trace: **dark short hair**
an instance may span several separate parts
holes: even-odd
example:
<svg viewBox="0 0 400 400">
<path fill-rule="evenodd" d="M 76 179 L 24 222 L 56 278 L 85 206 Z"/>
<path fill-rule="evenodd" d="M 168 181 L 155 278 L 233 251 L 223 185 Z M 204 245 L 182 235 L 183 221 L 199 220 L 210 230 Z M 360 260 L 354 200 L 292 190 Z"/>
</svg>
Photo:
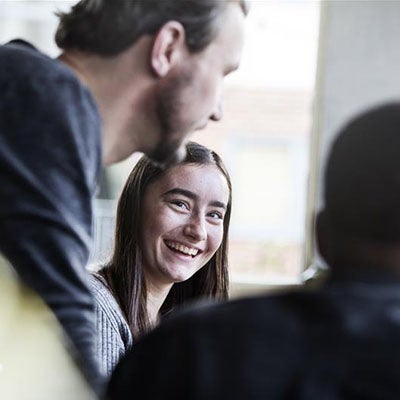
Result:
<svg viewBox="0 0 400 400">
<path fill-rule="evenodd" d="M 105 56 L 113 56 L 125 50 L 135 43 L 144 34 L 154 34 L 167 22 L 173 20 L 180 22 L 185 28 L 187 45 L 190 51 L 195 52 L 204 49 L 215 37 L 219 28 L 218 20 L 228 4 L 237 3 L 246 15 L 248 10 L 246 0 L 82 0 L 72 7 L 70 13 L 58 13 L 60 21 L 55 38 L 57 45 L 64 49 L 75 49 Z"/>
<path fill-rule="evenodd" d="M 141 226 L 146 222 L 141 220 L 143 197 L 148 186 L 162 177 L 173 165 L 164 170 L 154 165 L 147 156 L 143 156 L 134 167 L 127 180 L 119 200 L 117 212 L 114 251 L 109 265 L 105 266 L 100 272 L 106 279 L 129 324 L 134 335 L 141 336 L 150 328 L 146 305 L 146 287 L 142 267 L 142 253 L 140 243 Z M 190 141 L 186 146 L 187 153 L 185 159 L 177 164 L 215 165 L 226 179 L 229 190 L 229 198 L 223 222 L 223 234 L 222 243 L 208 263 L 187 280 L 173 285 L 160 310 L 161 315 L 165 315 L 177 306 L 195 300 L 211 298 L 220 300 L 228 298 L 228 234 L 231 214 L 232 190 L 230 177 L 221 159 L 218 154 L 202 145 Z"/>
<path fill-rule="evenodd" d="M 328 160 L 325 176 L 325 207 L 331 226 L 335 231 L 358 238 L 382 242 L 400 240 L 400 103 L 390 103 L 369 110 L 351 120 L 340 132 L 333 144 Z"/>
</svg>

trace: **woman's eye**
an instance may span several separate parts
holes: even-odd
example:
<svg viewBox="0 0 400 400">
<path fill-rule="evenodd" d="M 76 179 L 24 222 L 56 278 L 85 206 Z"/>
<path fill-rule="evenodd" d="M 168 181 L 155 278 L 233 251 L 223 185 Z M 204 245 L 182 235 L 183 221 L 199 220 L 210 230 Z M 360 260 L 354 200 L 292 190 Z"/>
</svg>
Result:
<svg viewBox="0 0 400 400">
<path fill-rule="evenodd" d="M 209 216 L 213 219 L 217 219 L 221 220 L 223 219 L 223 215 L 219 212 L 212 212 L 208 214 L 210 215 Z"/>
<path fill-rule="evenodd" d="M 175 200 L 171 201 L 171 203 L 172 204 L 178 208 L 183 209 L 189 209 L 188 204 L 183 201 L 178 200 Z"/>
</svg>

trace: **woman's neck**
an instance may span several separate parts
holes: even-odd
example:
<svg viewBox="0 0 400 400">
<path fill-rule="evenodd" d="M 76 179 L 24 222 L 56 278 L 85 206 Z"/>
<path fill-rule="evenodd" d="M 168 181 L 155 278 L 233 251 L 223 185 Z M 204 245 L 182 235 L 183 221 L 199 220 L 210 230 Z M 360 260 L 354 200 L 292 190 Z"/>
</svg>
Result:
<svg viewBox="0 0 400 400">
<path fill-rule="evenodd" d="M 147 311 L 149 320 L 152 326 L 156 326 L 159 321 L 159 312 L 173 284 L 154 284 L 150 279 L 146 279 L 147 293 Z"/>
</svg>

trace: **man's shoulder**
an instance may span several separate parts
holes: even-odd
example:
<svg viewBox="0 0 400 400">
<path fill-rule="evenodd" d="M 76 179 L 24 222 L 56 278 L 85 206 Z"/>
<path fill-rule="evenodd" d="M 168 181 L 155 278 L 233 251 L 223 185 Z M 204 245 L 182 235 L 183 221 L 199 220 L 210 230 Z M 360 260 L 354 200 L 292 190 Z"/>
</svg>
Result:
<svg viewBox="0 0 400 400">
<path fill-rule="evenodd" d="M 0 46 L 0 50 L 1 60 L 2 64 L 19 60 L 17 59 L 42 58 L 50 58 L 40 51 L 33 45 L 25 40 L 19 39 L 14 39 Z"/>
<path fill-rule="evenodd" d="M 67 69 L 63 67 L 59 61 L 50 57 L 37 49 L 30 43 L 20 39 L 17 39 L 0 46 L 0 56 L 1 61 L 0 64 L 5 71 L 2 72 L 11 72 L 8 68 L 13 67 L 12 73 L 26 73 L 30 72 L 34 74 L 40 73 L 42 70 L 51 71 L 57 71 L 57 73 L 68 73 Z"/>
<path fill-rule="evenodd" d="M 9 152 L 8 147 L 18 148 L 18 152 L 25 152 L 29 146 L 31 152 L 30 163 L 41 163 L 52 162 L 56 159 L 59 164 L 63 164 L 62 170 L 66 172 L 67 158 L 75 170 L 76 166 L 82 165 L 90 192 L 94 191 L 94 183 L 97 179 L 101 156 L 100 118 L 95 101 L 89 90 L 72 70 L 59 60 L 51 58 L 36 49 L 27 42 L 16 40 L 0 47 L 0 90 L 2 94 L 0 101 L 0 105 L 12 111 L 7 119 L 1 121 L 1 137 L 8 138 L 2 149 Z M 46 150 L 46 158 L 37 155 Z M 27 122 L 25 115 L 29 115 L 29 125 Z M 20 149 L 20 143 L 24 143 L 24 149 Z M 29 135 L 25 134 L 28 125 Z M 52 174 L 48 176 L 51 179 L 56 175 Z"/>
<path fill-rule="evenodd" d="M 277 292 L 240 298 L 220 303 L 199 303 L 188 308 L 181 312 L 180 316 L 188 318 L 193 317 L 198 319 L 218 318 L 221 316 L 229 316 L 229 318 L 233 318 L 237 317 L 248 318 L 262 310 L 268 310 L 272 312 L 285 310 L 290 311 L 292 307 L 296 307 L 300 303 L 307 303 L 312 299 L 320 295 L 315 291 L 307 291 L 309 290 L 299 289 L 277 291 Z"/>
<path fill-rule="evenodd" d="M 307 337 L 312 333 L 324 331 L 328 332 L 335 331 L 347 332 L 349 336 L 356 337 L 359 333 L 356 326 L 362 324 L 367 326 L 383 320 L 390 326 L 400 329 L 398 319 L 393 317 L 390 311 L 394 306 L 400 304 L 400 295 L 389 292 L 392 288 L 388 285 L 370 288 L 363 285 L 339 285 L 325 286 L 316 289 L 300 288 L 282 292 L 240 299 L 218 304 L 200 304 L 186 309 L 166 321 L 165 332 L 169 330 L 180 333 L 184 336 L 195 335 L 200 332 L 205 336 L 210 335 L 216 337 L 219 331 L 222 335 L 228 331 L 234 336 L 242 335 L 272 337 L 286 331 L 290 331 L 300 337 Z M 358 314 L 358 325 L 354 325 L 354 313 Z"/>
<path fill-rule="evenodd" d="M 203 304 L 192 307 L 172 316 L 159 327 L 138 343 L 132 357 L 143 357 L 163 351 L 177 364 L 187 363 L 200 369 L 204 380 L 209 382 L 216 379 L 230 380 L 246 374 L 245 370 L 257 366 L 264 371 L 273 371 L 280 368 L 276 375 L 286 377 L 304 360 L 304 352 L 308 345 L 308 340 L 302 318 L 296 314 L 297 304 L 307 300 L 308 293 L 294 292 L 245 298 L 215 305 Z M 186 356 L 182 348 L 195 350 Z M 284 365 L 278 361 L 283 358 L 289 360 Z M 254 383 L 253 377 L 249 380 Z"/>
<path fill-rule="evenodd" d="M 8 89 L 15 92 L 20 87 L 25 89 L 28 87 L 35 90 L 45 92 L 51 97 L 52 90 L 58 95 L 53 98 L 58 99 L 67 87 L 80 96 L 84 93 L 84 97 L 89 93 L 74 73 L 63 63 L 56 58 L 52 58 L 37 49 L 29 43 L 19 39 L 10 42 L 4 45 L 0 46 L 0 67 L 1 73 L 0 82 L 6 93 Z"/>
<path fill-rule="evenodd" d="M 315 292 L 310 292 L 303 290 L 294 290 L 285 292 L 270 294 L 239 299 L 218 304 L 208 303 L 203 303 L 197 304 L 179 312 L 166 321 L 165 326 L 165 330 L 169 329 L 182 331 L 202 331 L 206 334 L 207 331 L 214 332 L 220 330 L 224 331 L 229 330 L 233 332 L 242 331 L 242 327 L 246 327 L 253 332 L 272 331 L 274 326 L 279 326 L 280 330 L 284 325 L 291 329 L 300 328 L 306 319 L 318 309 L 318 303 L 314 300 L 320 295 Z"/>
</svg>

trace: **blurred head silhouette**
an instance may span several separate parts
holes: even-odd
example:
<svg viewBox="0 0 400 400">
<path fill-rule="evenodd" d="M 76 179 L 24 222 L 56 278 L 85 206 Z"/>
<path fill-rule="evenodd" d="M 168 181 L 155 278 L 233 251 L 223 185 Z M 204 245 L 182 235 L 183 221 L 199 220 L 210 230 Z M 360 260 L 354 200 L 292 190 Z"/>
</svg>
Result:
<svg viewBox="0 0 400 400">
<path fill-rule="evenodd" d="M 324 195 L 325 205 L 317 220 L 317 233 L 320 252 L 330 266 L 333 273 L 344 272 L 345 269 L 372 269 L 386 270 L 397 273 L 400 269 L 400 103 L 390 103 L 369 110 L 353 118 L 339 133 L 333 144 L 326 167 Z"/>
</svg>

